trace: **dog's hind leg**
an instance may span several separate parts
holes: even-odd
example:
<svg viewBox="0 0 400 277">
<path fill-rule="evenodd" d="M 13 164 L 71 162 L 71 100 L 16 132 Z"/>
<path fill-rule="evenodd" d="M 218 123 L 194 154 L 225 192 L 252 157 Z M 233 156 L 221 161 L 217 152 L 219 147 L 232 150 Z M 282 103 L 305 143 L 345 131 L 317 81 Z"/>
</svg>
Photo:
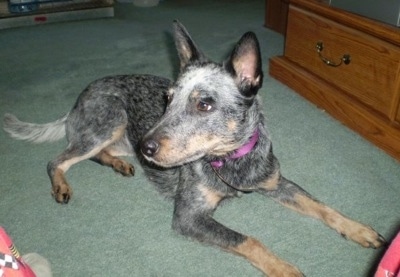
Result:
<svg viewBox="0 0 400 277">
<path fill-rule="evenodd" d="M 47 171 L 51 181 L 52 187 L 52 194 L 55 199 L 58 203 L 68 203 L 72 195 L 72 189 L 66 180 L 65 174 L 71 166 L 79 162 L 90 158 L 95 155 L 102 150 L 101 146 L 93 149 L 89 152 L 85 153 L 79 146 L 74 145 L 69 147 L 55 159 L 49 162 L 47 167 Z"/>
<path fill-rule="evenodd" d="M 105 96 L 98 98 L 78 101 L 74 108 L 70 113 L 66 123 L 67 137 L 69 144 L 66 150 L 55 159 L 48 164 L 48 174 L 51 180 L 52 186 L 52 193 L 56 201 L 60 203 L 68 203 L 72 195 L 72 190 L 64 175 L 71 166 L 81 161 L 95 157 L 97 155 L 107 161 L 108 155 L 104 154 L 98 154 L 106 149 L 119 143 L 126 135 L 126 127 L 128 123 L 127 115 L 120 100 L 116 97 L 110 96 Z"/>
<path fill-rule="evenodd" d="M 370 227 L 355 221 L 347 217 L 335 210 L 318 201 L 296 184 L 280 175 L 278 170 L 270 179 L 263 183 L 263 187 L 259 192 L 271 197 L 287 207 L 300 213 L 320 220 L 328 226 L 336 231 L 344 237 L 352 240 L 358 243 L 364 247 L 368 247 L 377 248 L 386 242 L 381 235 L 380 235 Z"/>
<path fill-rule="evenodd" d="M 114 156 L 112 150 L 108 148 L 101 150 L 95 157 L 91 158 L 94 161 L 106 166 L 112 167 L 114 171 L 123 175 L 124 176 L 133 176 L 135 171 L 133 165 L 119 158 Z"/>
<path fill-rule="evenodd" d="M 108 154 L 98 154 L 107 152 L 103 152 L 108 146 L 117 141 L 122 137 L 125 131 L 125 125 L 123 125 L 113 131 L 109 138 L 99 143 L 99 137 L 88 136 L 90 137 L 81 136 L 77 143 L 70 144 L 65 151 L 52 161 L 48 163 L 47 171 L 52 183 L 52 194 L 56 201 L 60 203 L 68 203 L 72 195 L 72 190 L 65 177 L 65 174 L 71 166 L 81 161 L 92 158 L 96 156 L 105 157 L 109 158 Z"/>
<path fill-rule="evenodd" d="M 134 176 L 135 170 L 133 165 L 124 160 L 119 158 L 118 156 L 133 156 L 133 151 L 132 146 L 126 134 L 117 141 L 109 146 L 105 148 L 92 158 L 90 159 L 102 165 L 110 167 L 116 172 L 121 174 L 124 176 Z"/>
</svg>

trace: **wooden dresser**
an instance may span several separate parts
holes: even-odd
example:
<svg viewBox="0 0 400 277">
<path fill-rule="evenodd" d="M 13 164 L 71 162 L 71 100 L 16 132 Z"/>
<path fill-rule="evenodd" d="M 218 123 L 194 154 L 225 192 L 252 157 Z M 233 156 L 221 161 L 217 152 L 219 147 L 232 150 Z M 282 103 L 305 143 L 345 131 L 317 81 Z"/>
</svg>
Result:
<svg viewBox="0 0 400 277">
<path fill-rule="evenodd" d="M 400 161 L 400 28 L 385 24 L 334 8 L 315 0 L 291 0 L 289 6 L 284 55 L 271 58 L 270 63 L 270 75 L 287 85 L 349 127 Z"/>
</svg>

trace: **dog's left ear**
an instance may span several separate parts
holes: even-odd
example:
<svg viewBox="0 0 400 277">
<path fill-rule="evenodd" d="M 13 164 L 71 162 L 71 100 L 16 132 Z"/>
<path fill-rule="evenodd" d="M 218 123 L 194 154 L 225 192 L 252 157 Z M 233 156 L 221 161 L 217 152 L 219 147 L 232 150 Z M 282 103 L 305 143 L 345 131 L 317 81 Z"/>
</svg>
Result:
<svg viewBox="0 0 400 277">
<path fill-rule="evenodd" d="M 246 32 L 236 45 L 231 54 L 229 59 L 224 64 L 226 70 L 232 74 L 238 87 L 242 94 L 248 97 L 254 96 L 262 85 L 263 77 L 261 56 L 259 44 L 256 35 L 252 32 Z"/>
</svg>

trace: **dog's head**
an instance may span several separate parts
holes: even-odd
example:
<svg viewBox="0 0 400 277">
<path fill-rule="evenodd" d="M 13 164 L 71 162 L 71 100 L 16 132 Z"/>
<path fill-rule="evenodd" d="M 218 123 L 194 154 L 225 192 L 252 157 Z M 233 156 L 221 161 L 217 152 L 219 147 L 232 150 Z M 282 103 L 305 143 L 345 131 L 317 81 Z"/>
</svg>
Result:
<svg viewBox="0 0 400 277">
<path fill-rule="evenodd" d="M 180 60 L 180 74 L 168 93 L 169 102 L 165 113 L 158 123 L 152 128 L 144 138 L 142 144 L 142 152 L 147 159 L 161 166 L 168 167 L 175 166 L 194 161 L 205 156 L 210 157 L 224 156 L 238 148 L 250 138 L 257 127 L 259 119 L 259 111 L 257 97 L 257 91 L 261 87 L 263 76 L 261 66 L 261 58 L 258 40 L 254 33 L 249 32 L 243 35 L 234 48 L 229 58 L 223 64 L 218 64 L 211 61 L 199 50 L 183 25 L 175 20 L 174 25 L 174 37 Z"/>
</svg>

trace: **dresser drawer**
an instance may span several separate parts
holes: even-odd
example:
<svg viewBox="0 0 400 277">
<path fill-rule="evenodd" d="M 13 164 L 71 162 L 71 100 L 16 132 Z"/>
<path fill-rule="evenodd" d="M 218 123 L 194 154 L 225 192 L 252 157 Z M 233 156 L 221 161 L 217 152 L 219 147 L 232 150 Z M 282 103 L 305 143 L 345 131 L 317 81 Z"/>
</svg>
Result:
<svg viewBox="0 0 400 277">
<path fill-rule="evenodd" d="M 270 58 L 269 74 L 282 82 L 331 115 L 400 161 L 400 29 L 323 4 L 317 0 L 290 0 L 284 55 Z M 339 63 L 344 54 L 349 54 L 351 59 L 349 64 L 343 64 L 337 67 L 326 65 L 320 58 L 325 58 L 333 63 Z M 320 57 L 316 49 L 317 42 L 323 42 L 323 47 Z"/>
<path fill-rule="evenodd" d="M 285 57 L 301 66 L 317 76 L 337 87 L 343 92 L 387 118 L 393 120 L 397 112 L 397 105 L 393 105 L 399 92 L 400 56 L 400 50 L 392 44 L 387 43 L 365 33 L 347 27 L 332 20 L 320 16 L 310 11 L 301 9 L 290 5 L 285 47 Z M 324 63 L 328 60 L 333 64 L 340 64 L 342 57 L 347 53 L 350 57 L 350 62 L 336 67 Z M 319 56 L 316 47 L 319 42 L 324 46 Z M 326 59 L 323 63 L 322 57 Z"/>
</svg>

